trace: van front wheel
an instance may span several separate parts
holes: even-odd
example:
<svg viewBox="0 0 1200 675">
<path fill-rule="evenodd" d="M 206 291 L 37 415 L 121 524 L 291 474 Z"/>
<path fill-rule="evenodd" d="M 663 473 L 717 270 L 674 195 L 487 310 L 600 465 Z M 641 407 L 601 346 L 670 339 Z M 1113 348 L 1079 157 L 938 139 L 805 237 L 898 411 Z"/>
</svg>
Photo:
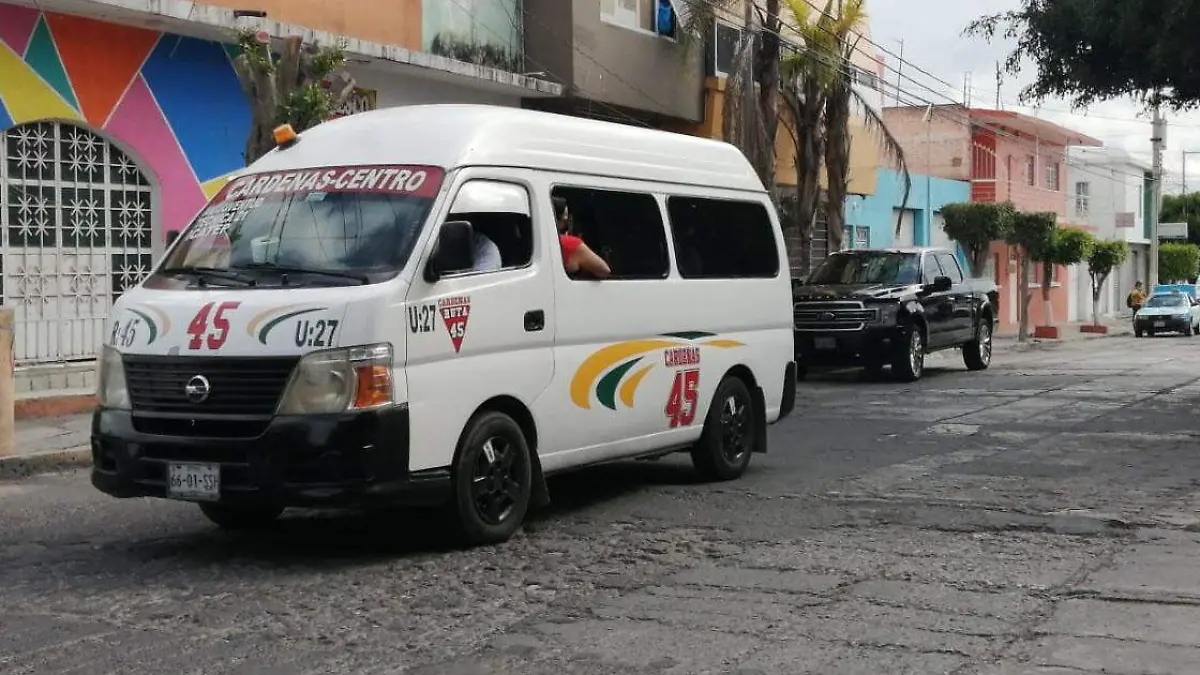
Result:
<svg viewBox="0 0 1200 675">
<path fill-rule="evenodd" d="M 468 423 L 458 449 L 453 479 L 455 513 L 457 529 L 464 544 L 470 546 L 500 543 L 509 539 L 521 524 L 530 504 L 532 479 L 530 450 L 520 427 L 510 416 L 494 411 L 488 411 L 477 415 Z"/>
<path fill-rule="evenodd" d="M 748 467 L 755 446 L 757 430 L 754 411 L 754 401 L 745 382 L 738 377 L 726 377 L 718 386 L 706 417 L 701 437 L 691 450 L 692 461 L 697 471 L 705 480 L 724 481 L 739 478 Z"/>
</svg>

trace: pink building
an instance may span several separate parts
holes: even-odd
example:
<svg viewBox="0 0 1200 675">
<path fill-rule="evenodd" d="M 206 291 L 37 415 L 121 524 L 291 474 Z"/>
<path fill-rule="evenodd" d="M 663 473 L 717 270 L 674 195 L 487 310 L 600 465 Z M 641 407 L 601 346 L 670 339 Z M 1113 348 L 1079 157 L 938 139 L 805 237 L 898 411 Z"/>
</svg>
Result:
<svg viewBox="0 0 1200 675">
<path fill-rule="evenodd" d="M 885 122 L 904 148 L 910 171 L 970 182 L 972 202 L 1010 202 L 1023 211 L 1045 211 L 1057 213 L 1062 225 L 1068 224 L 1066 180 L 1067 148 L 1073 146 L 1101 146 L 1100 141 L 1055 124 L 1016 112 L 947 105 L 932 107 L 893 107 L 884 109 Z M 1003 242 L 995 242 L 989 272 L 1001 288 L 1001 330 L 1010 331 L 1017 327 L 1017 263 L 1015 251 Z M 1068 305 L 1067 269 L 1056 268 L 1052 277 L 1051 305 L 1053 317 L 1043 304 L 1040 292 L 1036 292 L 1030 304 L 1030 326 L 1038 326 L 1065 319 Z M 1040 284 L 1040 270 L 1031 270 L 1030 284 Z"/>
</svg>

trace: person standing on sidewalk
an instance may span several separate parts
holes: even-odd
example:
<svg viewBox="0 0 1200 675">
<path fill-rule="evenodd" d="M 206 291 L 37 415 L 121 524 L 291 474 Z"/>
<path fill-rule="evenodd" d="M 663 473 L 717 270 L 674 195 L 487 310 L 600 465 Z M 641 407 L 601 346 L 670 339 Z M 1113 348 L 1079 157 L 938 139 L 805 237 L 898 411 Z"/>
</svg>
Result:
<svg viewBox="0 0 1200 675">
<path fill-rule="evenodd" d="M 1141 280 L 1135 282 L 1134 288 L 1132 289 L 1127 297 L 1127 305 L 1132 311 L 1134 317 L 1136 317 L 1137 312 L 1143 307 L 1146 297 Z"/>
</svg>

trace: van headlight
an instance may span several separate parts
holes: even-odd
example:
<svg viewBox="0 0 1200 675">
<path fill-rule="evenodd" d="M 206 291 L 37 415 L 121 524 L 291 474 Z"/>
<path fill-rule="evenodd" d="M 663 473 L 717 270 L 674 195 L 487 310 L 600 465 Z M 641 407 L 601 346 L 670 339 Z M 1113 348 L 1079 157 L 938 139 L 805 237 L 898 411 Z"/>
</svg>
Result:
<svg viewBox="0 0 1200 675">
<path fill-rule="evenodd" d="M 282 415 L 325 414 L 382 407 L 394 404 L 394 391 L 392 375 L 393 351 L 391 344 L 383 343 L 373 345 L 312 352 L 300 360 L 280 401 L 277 414 Z"/>
<path fill-rule="evenodd" d="M 131 406 L 121 354 L 111 346 L 105 345 L 101 351 L 97 366 L 97 397 L 99 406 L 105 408 L 128 410 Z"/>
</svg>

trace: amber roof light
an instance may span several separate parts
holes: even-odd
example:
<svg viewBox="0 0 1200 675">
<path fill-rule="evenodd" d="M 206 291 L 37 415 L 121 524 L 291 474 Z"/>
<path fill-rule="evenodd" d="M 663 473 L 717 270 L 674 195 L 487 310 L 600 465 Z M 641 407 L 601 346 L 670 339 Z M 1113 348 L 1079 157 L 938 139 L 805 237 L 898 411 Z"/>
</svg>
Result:
<svg viewBox="0 0 1200 675">
<path fill-rule="evenodd" d="M 273 131 L 274 140 L 279 148 L 288 148 L 298 140 L 298 135 L 290 124 L 283 124 L 276 127 Z"/>
</svg>

